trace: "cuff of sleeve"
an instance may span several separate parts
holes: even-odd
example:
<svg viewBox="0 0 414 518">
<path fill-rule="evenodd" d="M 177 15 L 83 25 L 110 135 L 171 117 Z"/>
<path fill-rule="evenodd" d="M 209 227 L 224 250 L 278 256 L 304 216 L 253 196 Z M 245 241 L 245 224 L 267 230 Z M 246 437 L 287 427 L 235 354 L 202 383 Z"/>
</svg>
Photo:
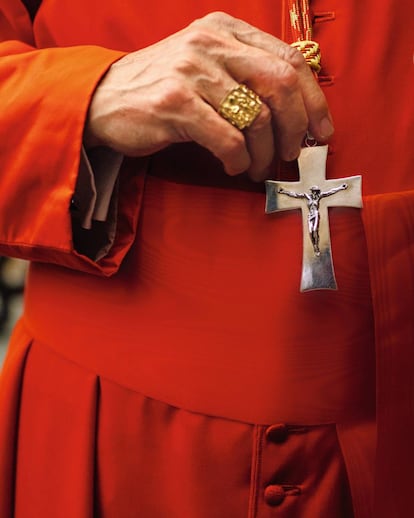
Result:
<svg viewBox="0 0 414 518">
<path fill-rule="evenodd" d="M 130 191 L 124 192 L 120 185 L 115 239 L 106 256 L 94 262 L 89 257 L 79 253 L 74 244 L 70 206 L 74 194 L 79 171 L 84 127 L 91 98 L 96 86 L 113 62 L 121 58 L 126 53 L 102 48 L 85 46 L 34 50 L 19 45 L 17 54 L 2 57 L 0 68 L 4 77 L 9 78 L 0 85 L 1 98 L 14 102 L 5 102 L 0 130 L 0 142 L 6 142 L 0 154 L 0 217 L 2 224 L 0 231 L 0 253 L 29 259 L 56 263 L 72 268 L 104 275 L 111 275 L 117 271 L 122 260 L 134 241 L 143 182 L 135 162 L 134 174 L 126 174 L 123 182 Z M 111 203 L 102 205 L 96 207 L 98 218 L 104 205 L 111 213 Z M 97 198 L 101 187 L 95 185 Z M 95 208 L 90 218 L 94 219 Z M 19 152 L 16 160 L 16 148 Z"/>
<path fill-rule="evenodd" d="M 77 212 L 81 226 L 85 229 L 92 229 L 92 220 L 103 222 L 107 221 L 112 197 L 115 195 L 115 190 L 116 184 L 123 158 L 123 155 L 108 148 L 101 147 L 92 149 L 87 152 L 82 148 L 79 171 L 71 206 L 72 212 Z"/>
</svg>

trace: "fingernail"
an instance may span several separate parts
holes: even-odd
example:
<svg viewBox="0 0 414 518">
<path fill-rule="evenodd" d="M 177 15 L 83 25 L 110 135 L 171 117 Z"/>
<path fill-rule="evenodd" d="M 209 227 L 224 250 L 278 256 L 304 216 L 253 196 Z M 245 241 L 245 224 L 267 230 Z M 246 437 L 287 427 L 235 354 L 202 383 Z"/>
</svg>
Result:
<svg viewBox="0 0 414 518">
<path fill-rule="evenodd" d="M 332 123 L 329 117 L 324 117 L 320 122 L 319 127 L 320 137 L 324 139 L 330 137 L 334 132 L 334 128 Z"/>
</svg>

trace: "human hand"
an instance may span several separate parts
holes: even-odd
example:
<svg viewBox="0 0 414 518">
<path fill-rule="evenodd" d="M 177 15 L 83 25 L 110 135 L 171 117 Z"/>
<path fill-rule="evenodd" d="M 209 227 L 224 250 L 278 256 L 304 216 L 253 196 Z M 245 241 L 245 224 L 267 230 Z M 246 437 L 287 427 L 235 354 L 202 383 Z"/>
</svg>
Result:
<svg viewBox="0 0 414 518">
<path fill-rule="evenodd" d="M 326 140 L 334 130 L 325 97 L 301 54 L 286 43 L 242 21 L 223 13 L 212 13 L 194 22 L 181 31 L 151 46 L 129 54 L 113 64 L 97 88 L 91 102 L 84 136 L 86 146 L 106 145 L 128 156 L 142 156 L 151 154 L 173 143 L 193 141 L 208 149 L 221 160 L 227 173 L 232 176 L 247 171 L 252 179 L 259 181 L 266 178 L 275 153 L 284 160 L 293 160 L 299 155 L 302 141 L 308 129 L 317 140 Z M 241 132 L 220 116 L 217 111 L 222 100 L 239 83 L 245 84 L 259 95 L 263 102 L 260 113 L 250 127 Z"/>
</svg>

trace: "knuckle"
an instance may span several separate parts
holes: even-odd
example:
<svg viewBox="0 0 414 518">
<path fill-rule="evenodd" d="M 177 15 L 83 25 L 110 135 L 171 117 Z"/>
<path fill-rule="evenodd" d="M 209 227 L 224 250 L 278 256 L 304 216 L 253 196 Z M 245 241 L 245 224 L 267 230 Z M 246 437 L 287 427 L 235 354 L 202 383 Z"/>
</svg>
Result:
<svg viewBox="0 0 414 518">
<path fill-rule="evenodd" d="M 284 45 L 281 49 L 281 57 L 290 64 L 293 68 L 298 68 L 306 66 L 306 62 L 301 52 L 295 48 L 289 45 Z"/>
<path fill-rule="evenodd" d="M 185 77 L 190 77 L 196 73 L 199 69 L 199 61 L 198 57 L 194 52 L 190 50 L 191 51 L 184 52 L 177 60 L 174 65 L 174 69 L 177 74 L 180 74 Z"/>
<path fill-rule="evenodd" d="M 277 71 L 277 79 L 280 86 L 284 89 L 289 91 L 294 89 L 298 86 L 299 78 L 297 73 L 294 67 L 285 61 L 280 64 Z"/>
<path fill-rule="evenodd" d="M 154 100 L 153 104 L 155 110 L 167 112 L 173 110 L 181 110 L 186 106 L 191 105 L 194 101 L 194 96 L 191 90 L 184 88 L 182 81 L 175 77 L 169 77 L 164 80 L 162 88 L 158 88 L 158 94 Z"/>
<path fill-rule="evenodd" d="M 231 16 L 224 12 L 220 11 L 213 11 L 205 16 L 203 19 L 204 20 L 209 23 L 211 23 L 214 25 L 218 25 L 220 26 L 226 24 L 233 19 Z"/>
<path fill-rule="evenodd" d="M 188 27 L 190 29 L 205 29 L 216 30 L 231 26 L 234 20 L 231 16 L 224 12 L 218 11 L 214 11 L 192 22 Z"/>
<path fill-rule="evenodd" d="M 201 25 L 196 25 L 192 24 L 185 32 L 183 36 L 183 42 L 185 47 L 192 48 L 196 48 L 205 47 L 210 45 L 214 39 L 214 35 L 210 29 Z"/>
</svg>

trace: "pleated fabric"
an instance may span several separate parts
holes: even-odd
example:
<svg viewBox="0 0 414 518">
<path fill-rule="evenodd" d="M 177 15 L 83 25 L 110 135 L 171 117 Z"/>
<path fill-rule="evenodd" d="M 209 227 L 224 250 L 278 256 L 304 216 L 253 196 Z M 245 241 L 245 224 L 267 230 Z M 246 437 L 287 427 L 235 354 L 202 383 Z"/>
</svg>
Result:
<svg viewBox="0 0 414 518">
<path fill-rule="evenodd" d="M 190 412 L 147 397 L 107 379 L 61 356 L 47 346 L 30 338 L 20 323 L 14 337 L 1 387 L 3 401 L 11 401 L 8 408 L 2 407 L 2 422 L 10 422 L 10 430 L 2 429 L 8 440 L 1 440 L 0 480 L 10 499 L 1 498 L 1 517 L 32 518 L 41 516 L 57 518 L 167 518 L 268 518 L 275 517 L 290 518 L 353 517 L 351 499 L 335 425 L 302 426 L 279 423 L 268 426 L 256 425 Z M 4 481 L 9 481 L 10 486 L 5 488 Z"/>
<path fill-rule="evenodd" d="M 363 173 L 364 213 L 331 210 L 332 245 L 340 292 L 298 295 L 302 231 L 297 214 L 286 214 L 271 219 L 263 215 L 263 195 L 239 190 L 238 181 L 205 181 L 205 168 L 225 176 L 199 152 L 192 156 L 184 146 L 176 156 L 169 149 L 153 158 L 144 198 L 140 174 L 121 184 L 118 241 L 102 263 L 94 263 L 74 252 L 68 208 L 76 179 L 85 117 L 90 96 L 99 78 L 122 52 L 147 46 L 211 10 L 225 10 L 279 36 L 287 19 L 281 3 L 265 0 L 254 3 L 221 0 L 169 3 L 159 0 L 138 7 L 136 0 L 101 0 L 98 13 L 94 2 L 80 0 L 44 1 L 32 29 L 19 1 L 3 0 L 1 26 L 4 39 L 2 66 L 6 96 L 14 102 L 4 102 L 2 164 L 2 252 L 61 265 L 32 265 L 29 279 L 24 320 L 16 330 L 0 382 L 0 518 L 62 517 L 225 518 L 377 518 L 412 515 L 413 355 L 413 248 L 412 101 L 411 88 L 412 54 L 409 0 L 381 5 L 353 0 L 338 5 L 327 0 L 312 1 L 316 38 L 323 50 L 323 73 L 320 79 L 335 119 L 336 133 L 330 144 L 327 175 L 333 178 Z M 71 271 L 63 266 L 108 275 L 120 271 L 109 280 Z M 375 391 L 378 411 L 378 455 L 375 461 Z M 353 497 L 352 512 L 342 450 Z M 38 74 L 38 66 L 47 66 L 50 75 Z M 182 179 L 183 162 L 191 173 Z M 17 76 L 23 91 L 14 90 Z M 124 260 L 134 238 L 137 244 Z M 106 48 L 77 47 L 86 43 Z M 29 52 L 32 43 L 43 50 Z M 374 507 L 374 469 L 377 483 Z"/>
</svg>

